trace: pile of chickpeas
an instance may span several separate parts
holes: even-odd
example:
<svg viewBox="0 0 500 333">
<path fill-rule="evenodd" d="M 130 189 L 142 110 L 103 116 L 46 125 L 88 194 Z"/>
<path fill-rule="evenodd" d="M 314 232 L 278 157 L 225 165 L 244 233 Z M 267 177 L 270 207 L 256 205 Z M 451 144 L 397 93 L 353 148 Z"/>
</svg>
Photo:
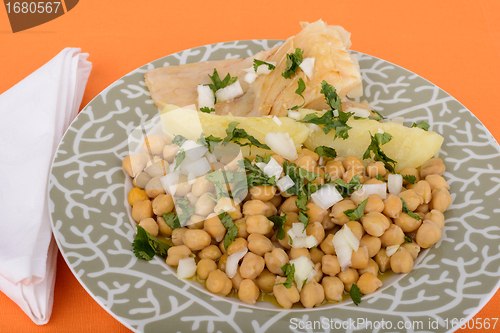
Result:
<svg viewBox="0 0 500 333">
<path fill-rule="evenodd" d="M 391 269 L 394 273 L 409 273 L 421 249 L 429 248 L 440 240 L 445 221 L 443 214 L 452 201 L 447 182 L 442 176 L 446 168 L 440 158 L 431 159 L 418 168 L 403 169 L 400 174 L 416 176 L 415 184 L 405 183 L 399 195 L 387 194 L 386 200 L 375 194 L 369 195 L 362 218 L 352 222 L 343 212 L 355 208 L 361 203 L 348 196 L 325 211 L 311 200 L 307 203 L 309 222 L 305 232 L 316 238 L 318 246 L 311 248 L 292 248 L 287 233 L 283 239 L 277 239 L 274 224 L 266 217 L 286 214 L 285 233 L 297 222 L 299 210 L 295 203 L 297 197 L 282 193 L 274 186 L 261 185 L 250 188 L 247 196 L 239 205 L 226 196 L 216 203 L 211 197 L 215 197 L 214 184 L 200 176 L 192 183 L 182 175 L 174 197 L 165 193 L 159 178 L 165 175 L 179 148 L 166 137 L 149 135 L 142 146 L 145 152 L 128 156 L 123 160 L 123 168 L 133 179 L 134 188 L 128 193 L 128 200 L 132 208 L 132 219 L 155 237 L 160 235 L 170 240 L 173 246 L 169 249 L 166 264 L 177 268 L 180 259 L 195 257 L 198 280 L 204 280 L 207 289 L 214 294 L 228 296 L 234 290 L 242 302 L 253 304 L 264 294 L 272 294 L 280 306 L 287 309 L 300 302 L 304 308 L 311 308 L 329 301 L 339 302 L 355 283 L 364 295 L 374 292 L 383 285 L 379 275 Z M 302 149 L 294 163 L 298 166 L 321 175 L 312 182 L 322 185 L 325 173 L 333 180 L 340 178 L 348 182 L 357 174 L 362 184 L 383 183 L 375 176 L 387 178 L 389 173 L 382 162 L 373 162 L 366 165 L 354 156 L 332 158 L 324 158 L 307 149 Z M 306 255 L 314 264 L 315 278 L 306 282 L 299 292 L 295 281 L 289 289 L 282 284 L 286 278 L 281 268 L 291 260 Z M 334 234 L 346 224 L 360 241 L 359 249 L 352 254 L 350 267 L 342 271 L 332 241 Z M 195 209 L 186 226 L 172 230 L 165 222 L 162 215 L 176 210 L 173 200 L 186 197 Z M 217 214 L 227 206 L 233 207 L 229 213 L 238 229 L 237 237 L 226 249 L 223 244 L 226 231 Z M 225 272 L 227 257 L 245 248 L 249 250 L 240 262 L 235 276 L 229 278 Z M 212 164 L 213 170 L 239 170 L 236 156 L 227 156 Z M 401 198 L 405 200 L 408 209 L 421 216 L 419 220 L 403 212 Z M 398 250 L 389 257 L 386 248 L 399 244 Z M 277 154 L 272 156 L 280 165 L 286 160 Z"/>
</svg>

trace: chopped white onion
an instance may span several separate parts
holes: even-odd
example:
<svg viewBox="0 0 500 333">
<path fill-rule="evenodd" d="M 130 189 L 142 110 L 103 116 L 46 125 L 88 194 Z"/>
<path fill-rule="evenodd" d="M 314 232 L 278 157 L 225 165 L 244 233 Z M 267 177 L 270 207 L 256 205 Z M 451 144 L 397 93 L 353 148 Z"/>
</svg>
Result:
<svg viewBox="0 0 500 333">
<path fill-rule="evenodd" d="M 348 107 L 345 112 L 350 112 L 355 114 L 353 115 L 357 117 L 368 118 L 371 114 L 372 113 L 368 110 L 363 108 L 353 107 Z"/>
<path fill-rule="evenodd" d="M 283 125 L 282 124 L 281 120 L 277 117 L 276 116 L 272 116 L 274 117 L 272 118 L 275 123 L 279 126 Z"/>
<path fill-rule="evenodd" d="M 393 193 L 391 194 L 397 195 L 401 192 L 403 185 L 403 178 L 401 174 L 389 174 L 388 177 L 388 183 L 387 181 L 389 193 Z"/>
<path fill-rule="evenodd" d="M 306 248 L 311 248 L 318 245 L 318 243 L 317 238 L 312 235 L 310 235 L 306 237 L 305 236 Z"/>
<path fill-rule="evenodd" d="M 165 191 L 173 196 L 175 195 L 177 185 L 179 181 L 179 171 L 173 171 L 162 177 L 160 179 L 161 182 Z"/>
<path fill-rule="evenodd" d="M 390 257 L 399 249 L 400 245 L 391 245 L 393 246 L 388 246 L 386 249 L 386 253 L 388 257 Z"/>
<path fill-rule="evenodd" d="M 318 131 L 322 129 L 317 125 L 312 123 L 306 123 L 306 126 L 313 131 Z"/>
<path fill-rule="evenodd" d="M 221 89 L 217 90 L 216 94 L 217 100 L 221 102 L 225 102 L 230 101 L 244 93 L 240 84 L 238 80 L 236 82 Z"/>
<path fill-rule="evenodd" d="M 263 171 L 264 171 L 264 170 L 267 165 L 267 163 L 262 162 L 258 162 L 256 163 L 257 167 Z"/>
<path fill-rule="evenodd" d="M 404 121 L 404 117 L 392 117 L 390 121 L 397 124 L 403 125 Z"/>
<path fill-rule="evenodd" d="M 387 195 L 387 185 L 385 182 L 381 184 L 364 184 L 357 190 L 353 192 L 351 196 L 351 200 L 353 200 L 358 205 L 372 194 L 376 194 L 380 195 L 382 199 L 386 199 Z"/>
<path fill-rule="evenodd" d="M 259 75 L 253 72 L 248 72 L 250 73 L 245 74 L 244 81 L 250 84 L 251 84 L 255 81 L 258 76 Z"/>
<path fill-rule="evenodd" d="M 292 242 L 291 246 L 294 248 L 306 248 L 307 246 L 306 238 L 304 237 L 295 237 L 297 238 L 292 238 Z"/>
<path fill-rule="evenodd" d="M 311 58 L 309 57 L 304 59 L 303 59 L 302 63 L 298 66 L 302 69 L 309 79 L 311 79 L 313 78 L 314 68 L 315 58 Z"/>
<path fill-rule="evenodd" d="M 338 191 L 336 187 L 332 184 L 328 184 L 323 186 L 317 191 L 311 195 L 312 198 L 315 204 L 321 208 L 326 210 L 335 204 L 343 199 L 342 195 Z"/>
<path fill-rule="evenodd" d="M 183 174 L 188 175 L 190 174 L 188 173 L 193 173 L 195 177 L 198 177 L 206 174 L 212 170 L 211 166 L 206 157 L 203 157 L 193 162 L 181 163 L 182 167 L 181 170 Z"/>
<path fill-rule="evenodd" d="M 302 256 L 297 258 L 289 261 L 290 265 L 294 265 L 295 269 L 294 280 L 296 282 L 297 288 L 300 291 L 302 288 L 304 282 L 308 277 L 310 273 L 314 268 L 314 264 L 309 258 L 304 255 Z"/>
<path fill-rule="evenodd" d="M 265 143 L 276 153 L 289 160 L 294 160 L 298 157 L 295 145 L 292 138 L 285 136 L 289 133 L 284 134 L 280 132 L 268 132 L 265 137 Z"/>
<path fill-rule="evenodd" d="M 193 172 L 189 172 L 188 174 L 187 181 L 188 179 L 188 184 L 191 185 L 192 185 L 196 182 L 197 178 L 195 174 Z"/>
<path fill-rule="evenodd" d="M 301 116 L 300 112 L 292 110 L 289 110 L 287 115 L 288 117 L 296 120 L 300 120 Z"/>
<path fill-rule="evenodd" d="M 294 184 L 293 180 L 287 175 L 283 177 L 276 182 L 277 187 L 279 188 L 281 192 L 284 192 L 290 188 L 293 187 L 295 183 Z"/>
<path fill-rule="evenodd" d="M 245 256 L 248 251 L 248 247 L 246 247 L 232 254 L 227 258 L 225 271 L 226 275 L 230 278 L 233 278 L 237 272 L 238 264 L 241 259 Z"/>
<path fill-rule="evenodd" d="M 347 225 L 343 225 L 345 226 L 335 234 L 332 240 L 339 263 L 342 271 L 346 270 L 351 264 L 351 258 L 353 250 L 359 248 L 359 241 Z"/>
<path fill-rule="evenodd" d="M 269 163 L 264 167 L 263 172 L 269 177 L 275 177 L 275 180 L 279 179 L 283 170 L 283 167 L 272 157 L 271 156 Z"/>
<path fill-rule="evenodd" d="M 302 223 L 293 223 L 292 226 L 292 231 L 296 238 L 297 237 L 305 237 L 304 224 Z M 293 239 L 293 236 L 292 237 Z"/>
<path fill-rule="evenodd" d="M 271 70 L 270 70 L 268 65 L 264 64 L 263 64 L 257 67 L 257 74 L 260 75 L 262 74 L 265 75 L 269 74 L 273 71 Z M 272 61 L 269 62 L 265 61 L 268 63 L 274 66 L 276 66 L 276 62 L 272 62 Z"/>
<path fill-rule="evenodd" d="M 208 148 L 204 146 L 199 144 L 192 140 L 187 140 L 181 145 L 180 149 L 184 150 L 186 156 L 189 160 L 194 161 L 200 159 L 204 154 L 208 152 Z"/>
<path fill-rule="evenodd" d="M 198 98 L 198 105 L 200 109 L 203 107 L 214 108 L 215 101 L 215 97 L 213 91 L 209 88 L 211 87 L 203 85 L 199 85 L 197 86 Z"/>
<path fill-rule="evenodd" d="M 344 229 L 344 235 L 346 238 L 349 245 L 352 249 L 352 250 L 357 251 L 359 248 L 359 244 L 360 242 L 358 238 L 356 237 L 352 231 L 349 226 L 345 225 Z"/>
<path fill-rule="evenodd" d="M 180 279 L 186 279 L 191 277 L 195 275 L 197 268 L 197 266 L 194 258 L 191 257 L 183 259 L 180 259 L 179 262 L 177 269 L 177 277 Z"/>
<path fill-rule="evenodd" d="M 306 284 L 307 283 L 313 280 L 316 274 L 317 273 L 315 269 L 313 268 L 309 274 L 306 280 Z"/>
</svg>

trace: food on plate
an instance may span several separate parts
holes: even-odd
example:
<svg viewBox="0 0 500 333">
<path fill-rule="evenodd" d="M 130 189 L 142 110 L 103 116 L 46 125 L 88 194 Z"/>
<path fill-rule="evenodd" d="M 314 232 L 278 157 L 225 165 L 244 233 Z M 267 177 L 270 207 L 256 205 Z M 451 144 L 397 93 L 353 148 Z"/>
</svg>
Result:
<svg viewBox="0 0 500 333">
<path fill-rule="evenodd" d="M 304 102 L 304 107 L 320 110 L 327 106 L 320 92 L 323 79 L 334 86 L 341 99 L 349 94 L 351 98 L 360 96 L 361 89 L 361 76 L 356 56 L 349 54 L 348 49 L 351 45 L 349 33 L 339 26 L 328 26 L 321 20 L 310 24 L 304 23 L 303 30 L 280 45 L 258 53 L 245 59 L 228 59 L 217 61 L 210 61 L 174 66 L 168 66 L 150 70 L 145 74 L 145 81 L 157 106 L 161 110 L 168 104 L 183 106 L 193 104 L 200 108 L 198 86 L 213 82 L 208 75 L 213 76 L 215 68 L 217 72 L 217 78 L 223 79 L 229 74 L 232 78 L 237 77 L 237 81 L 241 88 L 241 94 L 235 98 L 215 103 L 214 107 L 216 114 L 228 114 L 229 112 L 235 116 L 264 116 L 269 115 L 286 116 L 289 108 Z M 258 70 L 253 70 L 254 60 L 274 64 L 275 69 L 266 74 L 259 74 L 251 84 L 246 74 L 256 74 L 264 69 L 266 65 L 258 66 Z M 304 81 L 307 88 L 303 94 L 304 100 L 295 93 L 300 78 Z M 281 75 L 294 70 L 303 60 L 305 70 L 299 70 L 288 78 Z"/>
</svg>

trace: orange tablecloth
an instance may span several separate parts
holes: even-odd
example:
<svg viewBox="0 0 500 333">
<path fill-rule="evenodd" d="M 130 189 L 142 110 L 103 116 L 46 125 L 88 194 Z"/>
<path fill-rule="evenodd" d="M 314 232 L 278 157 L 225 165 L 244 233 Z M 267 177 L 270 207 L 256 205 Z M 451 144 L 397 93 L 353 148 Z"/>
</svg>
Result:
<svg viewBox="0 0 500 333">
<path fill-rule="evenodd" d="M 257 38 L 284 39 L 300 31 L 298 21 L 314 21 L 320 18 L 331 24 L 340 24 L 352 33 L 352 49 L 385 59 L 423 76 L 455 97 L 477 116 L 496 138 L 500 141 L 500 124 L 497 113 L 498 79 L 500 75 L 500 2 L 496 0 L 442 0 L 401 1 L 397 0 L 371 1 L 352 0 L 292 1 L 198 1 L 194 0 L 176 1 L 150 0 L 146 1 L 84 0 L 68 13 L 46 24 L 15 34 L 11 32 L 4 6 L 0 7 L 0 93 L 5 91 L 45 63 L 66 46 L 82 47 L 83 52 L 88 52 L 94 67 L 89 80 L 82 107 L 107 86 L 131 70 L 160 57 L 188 48 L 216 42 Z M 59 254 L 53 316 L 47 325 L 38 327 L 7 297 L 0 293 L 0 332 L 130 332 L 99 306 L 79 284 Z M 497 292 L 490 302 L 477 314 L 476 318 L 499 318 L 500 294 Z M 496 328 L 484 331 L 492 332 L 500 330 L 500 322 Z M 475 332 L 480 330 L 461 330 Z"/>
</svg>

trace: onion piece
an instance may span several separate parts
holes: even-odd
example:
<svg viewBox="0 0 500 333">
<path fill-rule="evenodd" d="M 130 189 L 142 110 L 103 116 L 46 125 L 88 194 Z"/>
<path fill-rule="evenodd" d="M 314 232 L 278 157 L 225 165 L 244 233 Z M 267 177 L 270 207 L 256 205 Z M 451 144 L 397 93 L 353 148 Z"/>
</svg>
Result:
<svg viewBox="0 0 500 333">
<path fill-rule="evenodd" d="M 363 108 L 353 107 L 348 107 L 345 112 L 351 112 L 355 114 L 353 115 L 357 117 L 368 118 L 371 114 L 372 113 L 368 110 Z"/>
<path fill-rule="evenodd" d="M 368 196 L 372 194 L 376 194 L 380 195 L 382 199 L 386 199 L 387 195 L 387 186 L 386 182 L 381 184 L 364 184 L 360 186 L 362 187 L 353 192 L 351 196 L 351 200 L 358 204 L 365 200 Z"/>
<path fill-rule="evenodd" d="M 218 101 L 223 102 L 227 102 L 231 101 L 235 98 L 242 95 L 244 93 L 240 84 L 238 80 L 236 82 L 223 88 L 216 91 L 216 96 Z"/>
<path fill-rule="evenodd" d="M 351 264 L 351 258 L 353 250 L 357 251 L 359 247 L 359 241 L 350 228 L 345 224 L 344 227 L 335 234 L 332 240 L 340 266 L 342 271 L 345 271 Z"/>
<path fill-rule="evenodd" d="M 250 72 L 246 74 L 244 78 L 244 81 L 250 84 L 251 84 L 255 81 L 258 76 L 259 75 L 253 72 Z"/>
<path fill-rule="evenodd" d="M 272 72 L 273 71 L 269 69 L 268 65 L 264 64 L 257 66 L 257 72 L 255 72 L 259 75 L 264 74 L 262 75 L 266 75 Z M 268 63 L 274 66 L 276 66 L 276 62 L 272 62 L 272 61 L 269 62 L 265 61 Z"/>
<path fill-rule="evenodd" d="M 399 249 L 400 245 L 391 245 L 393 246 L 388 246 L 386 249 L 386 253 L 388 257 L 390 257 Z"/>
<path fill-rule="evenodd" d="M 310 236 L 305 237 L 306 247 L 307 248 L 309 249 L 313 247 L 318 245 L 318 243 L 317 238 L 312 235 L 308 235 Z"/>
<path fill-rule="evenodd" d="M 181 172 L 186 175 L 189 175 L 189 173 L 193 173 L 195 177 L 203 176 L 204 175 L 211 171 L 212 171 L 211 166 L 206 157 L 203 157 L 195 161 L 184 163 L 184 162 L 180 165 L 182 165 Z"/>
<path fill-rule="evenodd" d="M 302 223 L 293 223 L 292 226 L 292 231 L 296 238 L 297 237 L 305 237 L 304 226 L 304 224 Z"/>
<path fill-rule="evenodd" d="M 294 279 L 296 283 L 297 287 L 299 291 L 301 290 L 304 282 L 308 277 L 310 273 L 314 268 L 314 264 L 309 258 L 304 255 L 302 256 L 297 258 L 289 261 L 290 265 L 294 265 L 295 269 Z"/>
<path fill-rule="evenodd" d="M 198 106 L 201 110 L 202 107 L 214 108 L 215 101 L 215 97 L 213 91 L 209 88 L 211 87 L 203 85 L 199 85 L 197 86 L 198 98 Z"/>
<path fill-rule="evenodd" d="M 276 116 L 272 116 L 274 117 L 272 118 L 275 123 L 279 126 L 283 125 L 282 124 L 281 120 L 277 117 Z"/>
<path fill-rule="evenodd" d="M 262 162 L 258 162 L 256 163 L 257 167 L 259 167 L 264 173 L 264 170 L 267 165 L 267 163 Z"/>
<path fill-rule="evenodd" d="M 266 145 L 270 147 L 274 152 L 289 160 L 294 160 L 298 157 L 296 148 L 292 138 L 288 137 L 282 132 L 268 132 L 265 137 L 265 141 Z"/>
<path fill-rule="evenodd" d="M 173 196 L 175 195 L 177 185 L 179 181 L 179 176 L 180 172 L 178 171 L 173 171 L 162 177 L 160 179 L 161 182 L 165 191 Z"/>
<path fill-rule="evenodd" d="M 311 79 L 313 78 L 314 68 L 315 58 L 308 57 L 308 58 L 303 59 L 302 63 L 299 66 L 304 72 L 309 79 Z"/>
<path fill-rule="evenodd" d="M 389 193 L 393 193 L 391 194 L 397 195 L 401 192 L 403 185 L 403 178 L 401 174 L 389 174 L 388 177 L 388 183 L 387 181 Z"/>
<path fill-rule="evenodd" d="M 272 157 L 271 156 L 270 160 L 264 168 L 263 171 L 270 178 L 274 176 L 276 180 L 280 178 L 281 174 L 283 171 L 283 167 Z"/>
<path fill-rule="evenodd" d="M 393 117 L 389 120 L 392 122 L 398 124 L 403 125 L 404 121 L 404 117 Z"/>
<path fill-rule="evenodd" d="M 237 272 L 238 264 L 241 259 L 245 256 L 248 251 L 248 247 L 246 247 L 234 253 L 227 258 L 225 271 L 226 275 L 230 278 L 233 278 Z"/>
<path fill-rule="evenodd" d="M 179 150 L 181 149 L 185 151 L 186 156 L 189 160 L 194 161 L 199 159 L 208 152 L 208 149 L 204 146 L 199 144 L 192 140 L 187 140 L 180 146 Z"/>
<path fill-rule="evenodd" d="M 311 123 L 306 123 L 306 125 L 309 129 L 313 131 L 318 131 L 322 129 L 317 125 L 312 123 Z"/>
<path fill-rule="evenodd" d="M 197 266 L 194 258 L 191 257 L 183 259 L 180 259 L 179 262 L 177 269 L 177 277 L 180 279 L 186 279 L 191 277 L 195 275 L 197 268 Z"/>
<path fill-rule="evenodd" d="M 290 188 L 293 187 L 295 183 L 294 184 L 293 180 L 287 175 L 283 177 L 276 182 L 277 187 L 279 188 L 281 192 L 284 192 Z"/>
<path fill-rule="evenodd" d="M 332 184 L 327 184 L 322 187 L 317 191 L 311 195 L 311 197 L 316 205 L 326 210 L 335 204 L 343 199 L 342 195 L 338 191 L 336 187 Z"/>
<path fill-rule="evenodd" d="M 292 110 L 289 110 L 287 115 L 288 117 L 296 120 L 300 120 L 301 116 L 300 112 Z"/>
</svg>

